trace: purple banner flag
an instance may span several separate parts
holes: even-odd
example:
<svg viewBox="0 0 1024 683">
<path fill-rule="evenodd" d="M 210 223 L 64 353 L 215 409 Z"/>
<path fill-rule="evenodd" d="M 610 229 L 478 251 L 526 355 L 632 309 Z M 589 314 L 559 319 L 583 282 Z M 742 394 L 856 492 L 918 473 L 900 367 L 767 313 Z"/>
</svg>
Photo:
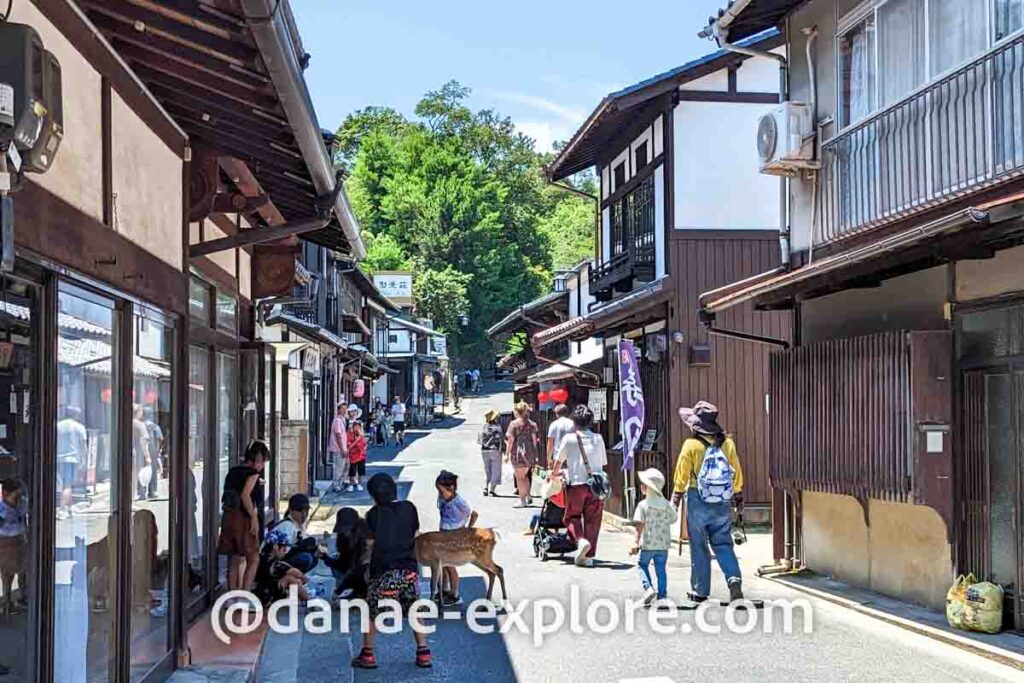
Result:
<svg viewBox="0 0 1024 683">
<path fill-rule="evenodd" d="M 634 453 L 641 440 L 644 428 L 645 414 L 645 404 L 635 347 L 632 341 L 621 339 L 618 346 L 619 366 L 619 385 L 622 435 L 623 443 L 623 471 L 633 468 Z"/>
</svg>

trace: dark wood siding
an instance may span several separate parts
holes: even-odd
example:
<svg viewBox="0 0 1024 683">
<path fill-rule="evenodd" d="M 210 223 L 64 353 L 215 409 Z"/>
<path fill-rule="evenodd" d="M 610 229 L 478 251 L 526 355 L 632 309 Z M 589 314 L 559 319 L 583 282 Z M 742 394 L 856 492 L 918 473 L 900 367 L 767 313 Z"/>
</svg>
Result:
<svg viewBox="0 0 1024 683">
<path fill-rule="evenodd" d="M 778 233 L 774 231 L 704 231 L 676 230 L 670 234 L 669 267 L 677 286 L 670 329 L 684 334 L 684 347 L 673 354 L 672 389 L 672 418 L 677 407 L 707 400 L 719 407 L 721 424 L 735 437 L 745 476 L 745 500 L 750 503 L 767 505 L 772 501 L 768 480 L 768 429 L 765 411 L 765 396 L 768 391 L 768 359 L 770 346 L 710 336 L 698 318 L 698 298 L 701 293 L 775 268 L 779 263 Z M 760 312 L 746 304 L 721 314 L 716 321 L 717 327 L 788 340 L 791 332 L 791 315 L 786 312 Z M 673 469 L 682 441 L 689 434 L 678 418 L 668 419 L 671 426 L 670 461 Z M 693 344 L 711 344 L 711 364 L 704 367 L 690 367 L 689 350 Z"/>
</svg>

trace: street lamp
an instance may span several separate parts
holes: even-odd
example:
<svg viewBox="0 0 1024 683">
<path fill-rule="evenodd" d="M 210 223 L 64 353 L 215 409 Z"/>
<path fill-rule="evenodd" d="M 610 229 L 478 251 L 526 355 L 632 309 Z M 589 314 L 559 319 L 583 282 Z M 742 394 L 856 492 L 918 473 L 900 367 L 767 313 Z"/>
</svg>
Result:
<svg viewBox="0 0 1024 683">
<path fill-rule="evenodd" d="M 460 326 L 464 328 L 468 327 L 470 320 L 469 316 L 465 314 L 458 315 L 458 322 Z"/>
</svg>

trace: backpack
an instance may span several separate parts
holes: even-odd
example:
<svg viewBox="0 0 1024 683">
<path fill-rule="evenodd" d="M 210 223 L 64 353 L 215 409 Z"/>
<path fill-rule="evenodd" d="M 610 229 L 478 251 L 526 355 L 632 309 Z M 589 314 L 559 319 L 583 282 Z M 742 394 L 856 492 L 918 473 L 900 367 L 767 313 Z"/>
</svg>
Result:
<svg viewBox="0 0 1024 683">
<path fill-rule="evenodd" d="M 504 438 L 500 429 L 495 425 L 488 425 L 483 434 L 481 440 L 481 446 L 483 450 L 498 451 L 502 449 Z"/>
<path fill-rule="evenodd" d="M 733 477 L 734 471 L 719 444 L 707 444 L 703 460 L 696 480 L 698 492 L 702 500 L 707 503 L 718 503 L 731 501 L 733 494 Z"/>
</svg>

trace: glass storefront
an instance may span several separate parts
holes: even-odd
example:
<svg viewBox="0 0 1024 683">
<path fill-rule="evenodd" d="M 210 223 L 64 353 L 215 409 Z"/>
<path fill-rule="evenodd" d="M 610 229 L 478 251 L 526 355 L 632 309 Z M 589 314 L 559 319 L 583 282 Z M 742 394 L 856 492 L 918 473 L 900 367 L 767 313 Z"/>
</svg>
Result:
<svg viewBox="0 0 1024 683">
<path fill-rule="evenodd" d="M 36 406 L 38 363 L 38 290 L 32 285 L 9 278 L 3 278 L 0 288 L 0 514 L 5 522 L 0 527 L 0 571 L 4 578 L 0 582 L 0 668 L 10 680 L 32 680 L 36 664 L 36 645 L 32 625 L 35 621 L 33 611 L 38 590 L 37 557 L 38 496 L 32 495 L 39 470 Z M 74 493 L 77 482 L 70 482 L 70 495 Z"/>
<path fill-rule="evenodd" d="M 56 441 L 57 470 L 55 496 L 57 500 L 54 545 L 54 639 L 61 645 L 54 650 L 54 679 L 62 682 L 95 681 L 108 679 L 117 601 L 118 534 L 117 527 L 119 488 L 116 407 L 121 399 L 120 388 L 113 380 L 119 368 L 119 319 L 121 315 L 115 300 L 63 283 L 58 292 L 57 358 L 58 366 Z"/>
<path fill-rule="evenodd" d="M 208 591 L 208 541 L 210 533 L 205 514 L 205 499 L 203 492 L 206 485 L 206 464 L 208 460 L 210 436 L 208 414 L 209 371 L 208 352 L 203 347 L 189 346 L 188 427 L 189 456 L 186 471 L 186 518 L 188 522 L 188 565 L 186 581 L 187 592 L 193 599 L 202 597 Z"/>
<path fill-rule="evenodd" d="M 134 315 L 135 349 L 133 360 L 133 481 L 135 489 L 130 538 L 131 552 L 131 633 L 130 640 L 132 681 L 137 680 L 160 662 L 169 647 L 169 598 L 171 519 L 171 497 L 168 454 L 169 438 L 172 433 L 171 393 L 173 352 L 175 339 L 174 328 L 157 313 L 137 307 Z"/>
</svg>

